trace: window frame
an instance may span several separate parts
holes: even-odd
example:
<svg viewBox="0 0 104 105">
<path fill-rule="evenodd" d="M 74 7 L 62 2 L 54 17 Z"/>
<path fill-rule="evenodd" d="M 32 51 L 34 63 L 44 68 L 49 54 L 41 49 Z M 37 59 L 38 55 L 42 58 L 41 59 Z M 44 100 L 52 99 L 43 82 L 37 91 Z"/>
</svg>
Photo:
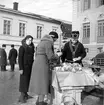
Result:
<svg viewBox="0 0 104 105">
<path fill-rule="evenodd" d="M 12 19 L 7 18 L 3 18 L 3 35 L 11 35 L 12 22 Z"/>
<path fill-rule="evenodd" d="M 100 6 L 104 5 L 104 0 L 99 0 L 99 6 Z"/>
<path fill-rule="evenodd" d="M 98 29 L 98 37 L 104 37 L 104 18 L 103 20 L 99 20 L 97 21 Z"/>
<path fill-rule="evenodd" d="M 52 31 L 53 31 L 57 32 L 58 28 L 59 27 L 53 26 L 52 27 Z"/>
<path fill-rule="evenodd" d="M 26 34 L 26 22 L 20 21 L 19 22 L 19 37 L 24 37 Z"/>
<path fill-rule="evenodd" d="M 83 3 L 83 11 L 87 10 L 91 8 L 91 0 L 84 0 Z"/>
<path fill-rule="evenodd" d="M 83 38 L 90 38 L 90 22 L 87 22 L 87 23 L 83 23 Z M 89 29 L 89 32 L 88 32 L 88 29 Z M 88 34 L 89 33 L 89 34 Z"/>
<path fill-rule="evenodd" d="M 43 30 L 43 26 L 38 24 L 37 25 L 36 29 L 37 27 L 37 34 L 36 38 L 39 39 L 41 39 Z"/>
</svg>

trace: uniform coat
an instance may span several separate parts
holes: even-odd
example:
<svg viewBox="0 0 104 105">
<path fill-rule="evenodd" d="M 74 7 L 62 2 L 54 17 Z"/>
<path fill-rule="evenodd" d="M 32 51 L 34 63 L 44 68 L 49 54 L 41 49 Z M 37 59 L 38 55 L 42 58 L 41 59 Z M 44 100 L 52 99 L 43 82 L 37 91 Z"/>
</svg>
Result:
<svg viewBox="0 0 104 105">
<path fill-rule="evenodd" d="M 0 48 L 0 66 L 6 66 L 7 64 L 7 56 L 6 51 L 2 48 Z"/>
<path fill-rule="evenodd" d="M 34 46 L 32 43 L 30 46 L 25 44 L 23 40 L 22 46 L 20 46 L 19 51 L 18 59 L 19 67 L 20 70 L 23 70 L 23 74 L 20 75 L 20 79 L 19 90 L 21 92 L 28 92 L 29 85 L 31 74 L 32 66 L 34 58 Z"/>
<path fill-rule="evenodd" d="M 55 57 L 53 50 L 53 38 L 52 40 L 51 36 L 47 35 L 45 35 L 40 42 L 37 47 L 37 49 L 34 64 L 33 62 L 32 72 L 30 84 L 30 92 L 35 93 L 33 94 L 43 95 L 48 94 L 49 86 L 49 69 L 50 71 L 49 66 L 49 60 L 50 60 Z"/>
<path fill-rule="evenodd" d="M 17 50 L 13 48 L 12 48 L 9 53 L 8 59 L 9 59 L 11 65 L 14 64 L 16 64 L 17 52 Z"/>
<path fill-rule="evenodd" d="M 73 61 L 73 51 L 70 49 L 72 48 L 71 41 L 70 41 L 66 43 L 63 49 L 61 58 L 63 63 L 64 62 L 67 60 L 72 61 Z M 81 59 L 75 62 L 81 64 L 82 63 L 82 59 L 86 56 L 86 52 L 84 47 L 83 44 L 78 41 L 75 46 L 76 46 L 75 53 L 74 54 L 74 58 L 81 57 Z"/>
</svg>

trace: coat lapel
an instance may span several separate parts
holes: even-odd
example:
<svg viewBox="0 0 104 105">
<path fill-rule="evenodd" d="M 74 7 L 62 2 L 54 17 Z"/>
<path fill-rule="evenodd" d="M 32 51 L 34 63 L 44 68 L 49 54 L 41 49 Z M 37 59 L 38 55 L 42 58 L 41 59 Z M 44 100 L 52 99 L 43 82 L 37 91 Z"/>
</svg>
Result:
<svg viewBox="0 0 104 105">
<path fill-rule="evenodd" d="M 72 44 L 70 40 L 69 42 L 69 46 L 72 53 L 72 56 L 74 59 L 75 55 L 75 54 L 78 48 L 79 44 L 79 43 L 78 41 L 76 45 L 75 43 L 75 50 L 73 50 Z"/>
</svg>

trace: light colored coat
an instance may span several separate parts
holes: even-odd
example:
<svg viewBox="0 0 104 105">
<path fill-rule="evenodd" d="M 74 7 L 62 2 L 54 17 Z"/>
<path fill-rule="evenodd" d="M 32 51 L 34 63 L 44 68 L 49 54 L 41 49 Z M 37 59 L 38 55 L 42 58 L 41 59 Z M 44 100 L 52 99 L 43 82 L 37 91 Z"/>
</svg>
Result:
<svg viewBox="0 0 104 105">
<path fill-rule="evenodd" d="M 42 94 L 44 94 L 42 95 L 48 94 L 49 84 L 49 60 L 54 57 L 55 57 L 54 52 L 52 48 L 53 48 L 53 40 L 49 35 L 45 35 L 40 42 L 37 47 L 37 49 L 34 64 L 33 62 L 32 73 L 30 83 L 30 92 L 32 93 L 39 94 L 37 95 Z"/>
</svg>

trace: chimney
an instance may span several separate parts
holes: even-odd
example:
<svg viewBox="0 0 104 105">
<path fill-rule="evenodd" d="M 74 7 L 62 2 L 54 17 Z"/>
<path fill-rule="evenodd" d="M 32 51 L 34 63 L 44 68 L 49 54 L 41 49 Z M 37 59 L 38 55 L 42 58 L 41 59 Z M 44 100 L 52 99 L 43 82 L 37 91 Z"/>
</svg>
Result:
<svg viewBox="0 0 104 105">
<path fill-rule="evenodd" d="M 13 4 L 13 8 L 14 10 L 18 10 L 18 2 L 14 2 Z"/>
</svg>

